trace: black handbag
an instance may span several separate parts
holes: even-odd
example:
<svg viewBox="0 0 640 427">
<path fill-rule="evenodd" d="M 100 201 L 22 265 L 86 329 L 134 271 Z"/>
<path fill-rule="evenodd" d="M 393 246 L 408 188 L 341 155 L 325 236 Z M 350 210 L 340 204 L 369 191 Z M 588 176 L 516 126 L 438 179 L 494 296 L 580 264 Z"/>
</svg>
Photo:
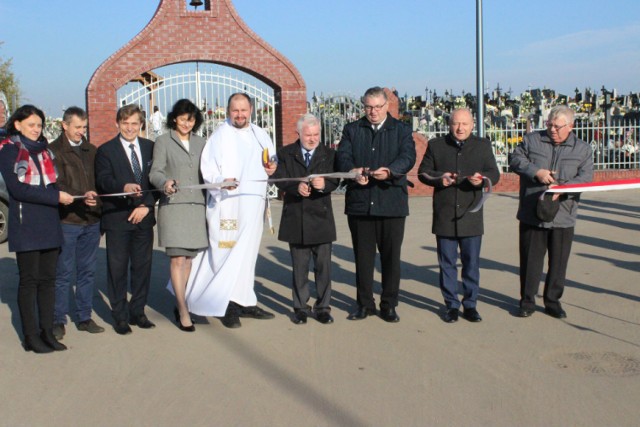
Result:
<svg viewBox="0 0 640 427">
<path fill-rule="evenodd" d="M 547 192 L 540 196 L 537 203 L 536 210 L 536 215 L 541 221 L 546 222 L 552 222 L 557 214 L 559 210 L 561 202 L 569 199 L 570 195 L 569 193 L 560 193 L 558 198 L 555 200 L 553 200 L 553 196 L 559 193 L 549 193 Z"/>
<path fill-rule="evenodd" d="M 559 197 L 555 200 L 553 200 L 554 193 L 543 193 L 538 199 L 536 209 L 536 215 L 541 221 L 546 222 L 552 222 L 557 214 L 559 210 L 561 199 L 563 197 Z"/>
</svg>

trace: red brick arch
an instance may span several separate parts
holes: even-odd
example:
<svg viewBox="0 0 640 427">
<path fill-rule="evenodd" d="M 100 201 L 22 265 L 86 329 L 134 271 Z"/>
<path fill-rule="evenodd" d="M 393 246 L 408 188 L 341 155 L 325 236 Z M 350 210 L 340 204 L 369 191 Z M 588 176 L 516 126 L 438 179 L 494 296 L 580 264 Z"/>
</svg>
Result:
<svg viewBox="0 0 640 427">
<path fill-rule="evenodd" d="M 250 29 L 242 20 L 229 0 L 206 0 L 204 11 L 187 11 L 186 0 L 161 0 L 156 13 L 144 29 L 124 46 L 102 63 L 93 74 L 86 91 L 90 141 L 98 146 L 113 137 L 116 131 L 114 125 L 117 108 L 117 90 L 143 73 L 163 66 L 184 62 L 211 62 L 239 69 L 265 82 L 273 88 L 278 107 L 275 112 L 277 139 L 285 144 L 291 143 L 297 138 L 295 124 L 298 117 L 306 112 L 306 86 L 303 78 L 292 63 Z"/>
</svg>

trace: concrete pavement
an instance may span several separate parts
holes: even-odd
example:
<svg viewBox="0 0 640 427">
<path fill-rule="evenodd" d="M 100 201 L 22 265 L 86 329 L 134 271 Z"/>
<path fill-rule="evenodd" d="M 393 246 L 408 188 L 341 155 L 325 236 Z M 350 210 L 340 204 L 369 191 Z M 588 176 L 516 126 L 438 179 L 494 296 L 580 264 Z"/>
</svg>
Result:
<svg viewBox="0 0 640 427">
<path fill-rule="evenodd" d="M 156 249 L 148 316 L 158 327 L 122 337 L 113 332 L 105 290 L 106 283 L 104 241 L 100 255 L 94 319 L 109 328 L 103 334 L 91 335 L 68 326 L 64 342 L 70 350 L 44 356 L 26 352 L 21 348 L 17 307 L 17 268 L 6 244 L 0 245 L 0 388 L 0 425 L 93 425 L 296 426 L 567 426 L 638 425 L 640 385 L 640 284 L 640 203 L 637 191 L 583 194 L 563 303 L 569 318 L 557 321 L 539 310 L 529 319 L 512 317 L 518 301 L 517 195 L 494 194 L 485 205 L 486 232 L 482 248 L 481 296 L 478 308 L 484 322 L 445 324 L 439 319 L 444 306 L 437 283 L 438 270 L 431 224 L 431 198 L 413 197 L 405 236 L 398 324 L 388 324 L 377 318 L 349 322 L 345 317 L 355 304 L 353 255 L 341 196 L 333 196 L 339 235 L 333 254 L 333 324 L 326 326 L 312 320 L 301 326 L 291 324 L 290 261 L 287 246 L 265 231 L 257 267 L 256 288 L 261 306 L 277 314 L 274 320 L 243 319 L 242 329 L 226 330 L 216 318 L 201 319 L 194 334 L 180 332 L 173 322 L 171 295 L 165 289 L 169 266 L 162 249 Z M 274 202 L 274 222 L 279 222 L 281 204 Z"/>
</svg>

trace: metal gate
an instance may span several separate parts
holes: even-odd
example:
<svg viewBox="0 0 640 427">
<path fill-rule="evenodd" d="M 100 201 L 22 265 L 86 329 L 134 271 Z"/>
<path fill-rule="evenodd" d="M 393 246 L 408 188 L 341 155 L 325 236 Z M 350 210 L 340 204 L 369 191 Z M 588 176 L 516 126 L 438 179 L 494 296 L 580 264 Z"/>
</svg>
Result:
<svg viewBox="0 0 640 427">
<path fill-rule="evenodd" d="M 325 97 L 323 94 L 318 97 L 314 94 L 309 105 L 309 112 L 315 115 L 321 122 L 322 141 L 333 149 L 337 149 L 341 138 L 344 126 L 348 123 L 359 119 L 363 115 L 364 111 L 363 105 L 360 99 L 349 95 L 332 95 Z M 344 180 L 335 192 L 342 194 L 346 191 L 346 183 Z"/>
<path fill-rule="evenodd" d="M 198 133 L 207 139 L 226 118 L 227 99 L 234 92 L 244 92 L 254 99 L 252 122 L 266 130 L 276 145 L 274 90 L 265 83 L 254 77 L 237 69 L 216 64 L 196 62 L 170 65 L 147 72 L 118 90 L 119 105 L 135 104 L 145 111 L 147 118 L 146 128 L 147 136 L 153 138 L 167 130 L 165 126 L 155 135 L 149 121 L 156 105 L 164 119 L 176 101 L 185 98 L 190 100 L 202 110 L 205 120 Z"/>
<path fill-rule="evenodd" d="M 362 102 L 357 98 L 347 95 L 332 95 L 325 97 L 323 94 L 318 97 L 314 94 L 309 105 L 309 112 L 315 115 L 319 118 L 322 124 L 322 140 L 324 144 L 336 148 L 340 141 L 343 127 L 348 123 L 359 119 L 364 113 Z"/>
<path fill-rule="evenodd" d="M 139 105 L 146 115 L 145 131 L 147 138 L 154 139 L 167 130 L 166 125 L 166 115 L 178 99 L 189 99 L 202 110 L 205 121 L 197 132 L 206 139 L 226 120 L 227 100 L 230 95 L 237 92 L 244 92 L 254 100 L 252 122 L 267 131 L 276 147 L 277 143 L 275 124 L 275 100 L 273 88 L 253 76 L 233 68 L 210 63 L 201 63 L 197 62 L 171 65 L 148 72 L 119 89 L 117 96 L 120 106 L 131 104 Z M 164 118 L 160 131 L 153 131 L 151 116 L 156 105 Z M 277 197 L 277 187 L 271 184 L 268 188 L 268 197 L 272 198 Z"/>
</svg>

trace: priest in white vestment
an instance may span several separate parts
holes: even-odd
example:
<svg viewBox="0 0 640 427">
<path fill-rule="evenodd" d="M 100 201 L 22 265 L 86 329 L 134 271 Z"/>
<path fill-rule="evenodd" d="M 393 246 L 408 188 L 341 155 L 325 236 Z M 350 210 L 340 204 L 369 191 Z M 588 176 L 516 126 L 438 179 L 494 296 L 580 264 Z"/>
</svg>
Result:
<svg viewBox="0 0 640 427">
<path fill-rule="evenodd" d="M 191 312 L 197 315 L 222 317 L 222 323 L 227 327 L 234 328 L 241 327 L 239 317 L 263 319 L 274 318 L 273 314 L 257 307 L 257 298 L 254 290 L 255 268 L 263 230 L 268 176 L 275 172 L 276 163 L 270 161 L 263 163 L 264 158 L 270 159 L 275 153 L 275 147 L 266 131 L 250 123 L 252 108 L 250 97 L 242 93 L 235 93 L 229 98 L 227 119 L 208 140 L 201 156 L 201 171 L 205 184 L 238 181 L 237 187 L 208 189 L 206 214 L 208 227 L 209 247 L 194 259 L 186 293 L 187 304 Z"/>
</svg>

